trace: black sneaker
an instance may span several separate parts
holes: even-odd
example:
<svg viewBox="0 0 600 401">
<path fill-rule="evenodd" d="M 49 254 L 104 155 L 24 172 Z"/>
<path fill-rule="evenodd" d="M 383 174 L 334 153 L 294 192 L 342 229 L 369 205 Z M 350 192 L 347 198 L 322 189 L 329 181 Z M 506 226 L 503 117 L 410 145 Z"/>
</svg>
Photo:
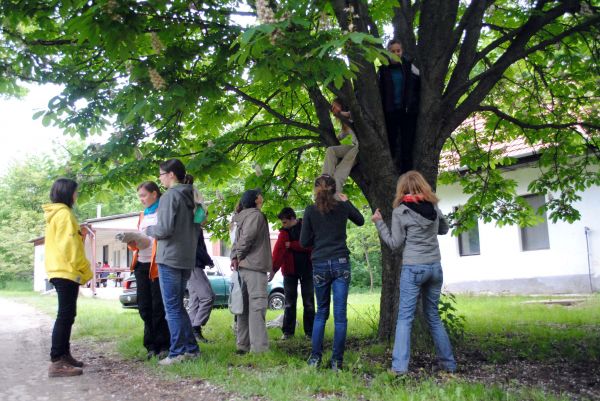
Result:
<svg viewBox="0 0 600 401">
<path fill-rule="evenodd" d="M 317 368 L 320 367 L 321 363 L 321 358 L 317 357 L 319 356 L 311 355 L 308 360 L 307 362 L 308 366 Z"/>
<path fill-rule="evenodd" d="M 332 371 L 337 372 L 342 370 L 343 363 L 341 362 L 343 361 L 331 360 L 330 363 L 330 367 Z"/>
<path fill-rule="evenodd" d="M 196 328 L 198 329 L 194 329 L 194 335 L 196 340 L 201 343 L 207 343 L 209 342 L 203 335 L 200 327 Z"/>
</svg>

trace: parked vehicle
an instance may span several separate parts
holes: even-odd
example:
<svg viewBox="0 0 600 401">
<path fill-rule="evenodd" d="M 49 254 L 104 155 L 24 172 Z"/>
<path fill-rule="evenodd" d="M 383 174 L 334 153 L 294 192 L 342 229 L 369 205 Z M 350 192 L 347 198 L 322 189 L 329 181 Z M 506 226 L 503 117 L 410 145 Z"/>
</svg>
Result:
<svg viewBox="0 0 600 401">
<path fill-rule="evenodd" d="M 214 307 L 227 307 L 231 280 L 230 258 L 224 257 L 212 257 L 216 266 L 209 268 L 208 266 L 205 270 L 215 296 Z M 285 302 L 283 282 L 283 277 L 279 271 L 268 285 L 268 305 L 270 309 L 276 310 L 280 310 L 284 308 Z M 137 308 L 136 281 L 135 276 L 133 275 L 123 281 L 123 294 L 118 297 L 124 308 Z M 184 297 L 184 303 L 187 308 L 188 298 L 188 291 L 186 290 Z"/>
</svg>

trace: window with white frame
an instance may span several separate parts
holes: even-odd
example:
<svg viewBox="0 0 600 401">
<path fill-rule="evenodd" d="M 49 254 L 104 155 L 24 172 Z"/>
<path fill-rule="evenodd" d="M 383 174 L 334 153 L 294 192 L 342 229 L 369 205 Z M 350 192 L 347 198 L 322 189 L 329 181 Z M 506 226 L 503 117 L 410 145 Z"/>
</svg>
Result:
<svg viewBox="0 0 600 401">
<path fill-rule="evenodd" d="M 460 256 L 480 255 L 480 243 L 479 236 L 478 221 L 475 226 L 467 231 L 463 232 L 458 236 L 459 250 Z"/>
<path fill-rule="evenodd" d="M 523 251 L 528 251 L 546 249 L 550 249 L 547 218 L 544 210 L 540 215 L 543 219 L 543 221 L 532 227 L 520 227 L 521 237 L 521 245 Z M 531 195 L 525 195 L 523 197 L 535 211 L 539 213 L 539 209 L 545 205 L 545 199 L 544 195 L 536 194 Z"/>
<path fill-rule="evenodd" d="M 111 267 L 120 267 L 121 261 L 121 254 L 120 250 L 116 251 L 113 251 L 113 266 Z"/>
<path fill-rule="evenodd" d="M 480 255 L 480 244 L 478 222 L 476 222 L 475 226 L 467 231 L 462 232 L 458 235 L 458 239 L 459 255 L 464 256 Z M 456 211 L 460 207 L 456 207 L 455 210 Z"/>
</svg>

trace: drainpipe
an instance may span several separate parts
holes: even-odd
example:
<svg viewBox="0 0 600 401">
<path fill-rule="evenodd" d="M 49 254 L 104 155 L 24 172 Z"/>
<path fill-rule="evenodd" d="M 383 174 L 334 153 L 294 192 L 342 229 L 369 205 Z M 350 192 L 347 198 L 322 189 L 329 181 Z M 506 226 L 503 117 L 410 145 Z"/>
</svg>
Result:
<svg viewBox="0 0 600 401">
<path fill-rule="evenodd" d="M 592 277 L 591 263 L 591 259 L 589 243 L 589 234 L 592 230 L 588 227 L 584 227 L 584 230 L 586 238 L 587 259 L 588 267 L 588 273 L 590 288 L 590 292 L 593 293 L 594 291 Z"/>
<path fill-rule="evenodd" d="M 92 292 L 94 297 L 96 296 L 96 264 L 97 266 L 96 259 L 96 235 L 92 228 L 89 224 L 84 225 L 86 226 L 88 232 L 91 236 L 92 263 L 92 271 L 93 275 L 91 283 Z"/>
</svg>

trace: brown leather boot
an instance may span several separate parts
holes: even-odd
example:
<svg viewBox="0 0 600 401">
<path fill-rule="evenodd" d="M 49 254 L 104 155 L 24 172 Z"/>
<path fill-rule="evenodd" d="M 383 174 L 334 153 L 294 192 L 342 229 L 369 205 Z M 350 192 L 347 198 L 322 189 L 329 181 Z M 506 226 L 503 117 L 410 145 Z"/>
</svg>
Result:
<svg viewBox="0 0 600 401">
<path fill-rule="evenodd" d="M 66 362 L 72 366 L 76 367 L 81 368 L 84 366 L 84 363 L 75 359 L 69 352 L 65 356 L 64 354 L 63 358 L 65 361 Z"/>
<path fill-rule="evenodd" d="M 83 371 L 81 368 L 72 366 L 63 357 L 55 362 L 50 363 L 48 371 L 48 377 L 66 377 L 82 375 Z"/>
</svg>

